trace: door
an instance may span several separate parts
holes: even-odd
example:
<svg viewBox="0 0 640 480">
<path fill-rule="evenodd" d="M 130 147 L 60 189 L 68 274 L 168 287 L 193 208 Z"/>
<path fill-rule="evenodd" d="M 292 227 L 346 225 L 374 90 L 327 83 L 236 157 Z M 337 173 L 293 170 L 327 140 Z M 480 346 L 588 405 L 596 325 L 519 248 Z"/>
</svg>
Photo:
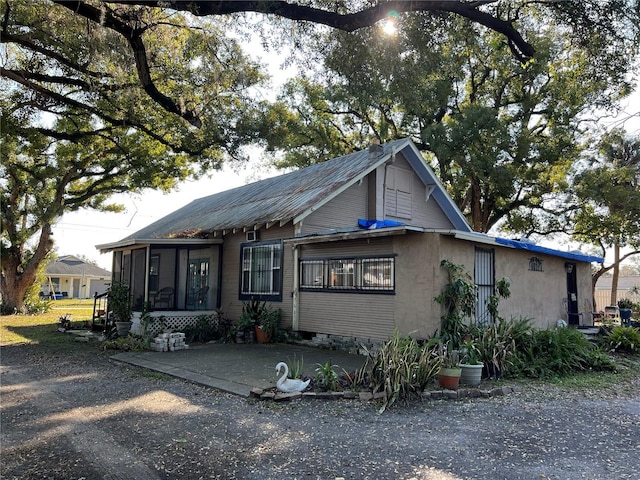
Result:
<svg viewBox="0 0 640 480">
<path fill-rule="evenodd" d="M 195 310 L 208 308 L 210 260 L 208 257 L 204 259 L 189 259 L 188 266 L 187 291 L 188 292 L 187 301 L 187 309 Z"/>
<path fill-rule="evenodd" d="M 577 290 L 577 271 L 576 264 L 567 262 L 565 265 L 565 269 L 567 277 L 567 316 L 569 325 L 579 325 L 578 295 Z"/>
</svg>

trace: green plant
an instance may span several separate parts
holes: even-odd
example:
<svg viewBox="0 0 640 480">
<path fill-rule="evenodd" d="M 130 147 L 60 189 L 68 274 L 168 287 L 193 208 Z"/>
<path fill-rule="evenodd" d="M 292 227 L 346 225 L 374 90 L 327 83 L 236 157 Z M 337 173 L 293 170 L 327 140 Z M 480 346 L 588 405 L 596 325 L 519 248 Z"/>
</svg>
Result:
<svg viewBox="0 0 640 480">
<path fill-rule="evenodd" d="M 113 320 L 122 322 L 131 321 L 133 313 L 130 295 L 129 288 L 126 284 L 119 282 L 114 282 L 110 287 L 108 291 L 108 306 Z"/>
<path fill-rule="evenodd" d="M 281 316 L 281 309 L 277 309 L 266 305 L 261 311 L 258 317 L 257 322 L 257 326 L 263 330 L 269 335 L 273 335 L 279 327 Z"/>
<path fill-rule="evenodd" d="M 365 379 L 369 378 L 369 386 L 373 392 L 384 392 L 383 404 L 380 410 L 381 412 L 399 400 L 408 400 L 412 395 L 416 395 L 423 391 L 428 382 L 435 376 L 440 368 L 441 358 L 436 351 L 438 343 L 431 342 L 420 345 L 416 339 L 396 333 L 375 352 L 367 351 L 367 359 L 362 368 L 355 372 L 353 383 L 357 384 L 363 384 Z"/>
<path fill-rule="evenodd" d="M 130 352 L 144 351 L 149 349 L 149 341 L 141 336 L 133 335 L 129 335 L 125 337 L 118 337 L 114 339 L 106 340 L 102 343 L 100 348 L 104 351 L 109 350 L 116 350 Z"/>
<path fill-rule="evenodd" d="M 520 344 L 526 343 L 526 339 L 533 331 L 530 319 L 524 318 L 513 318 L 508 320 L 498 317 L 494 322 L 478 329 L 476 335 L 476 340 L 475 345 L 479 353 L 479 359 L 487 368 L 487 377 L 498 378 L 507 371 L 512 364 L 512 360 Z"/>
<path fill-rule="evenodd" d="M 633 327 L 616 326 L 606 336 L 605 341 L 607 348 L 611 351 L 620 351 L 630 353 L 640 353 L 640 329 Z"/>
<path fill-rule="evenodd" d="M 470 276 L 464 269 L 463 265 L 456 265 L 445 259 L 440 262 L 440 267 L 447 272 L 448 282 L 443 289 L 441 294 L 434 298 L 435 301 L 443 306 L 446 313 L 441 318 L 440 336 L 443 341 L 450 344 L 455 348 L 459 347 L 461 339 L 466 331 L 465 319 L 473 316 L 475 312 L 477 299 L 477 288 Z"/>
<path fill-rule="evenodd" d="M 472 340 L 465 340 L 462 348 L 460 352 L 462 356 L 462 361 L 461 363 L 469 365 L 479 365 L 483 363 L 480 359 L 481 355 L 480 351 L 476 345 Z"/>
<path fill-rule="evenodd" d="M 288 364 L 290 368 L 288 378 L 295 379 L 301 378 L 304 368 L 304 358 L 299 359 L 301 360 L 296 359 L 294 354 L 294 360 L 292 361 L 288 359 Z"/>
<path fill-rule="evenodd" d="M 634 303 L 631 299 L 627 298 L 623 298 L 623 299 L 618 300 L 617 304 L 620 309 L 633 309 L 634 305 Z"/>
<path fill-rule="evenodd" d="M 195 324 L 187 326 L 183 330 L 187 342 L 193 342 L 202 343 L 218 339 L 219 337 L 218 323 L 215 315 L 201 315 L 197 317 Z"/>
<path fill-rule="evenodd" d="M 572 328 L 555 328 L 557 329 L 534 330 L 529 337 L 527 342 L 521 342 L 512 363 L 511 375 L 535 378 L 549 378 L 571 374 L 578 371 L 599 370 L 611 370 L 615 369 L 612 361 L 595 346 L 589 342 L 579 330 Z"/>
<path fill-rule="evenodd" d="M 337 390 L 338 386 L 338 376 L 334 370 L 335 365 L 334 365 L 329 361 L 322 364 L 318 363 L 315 372 L 316 370 L 315 382 L 317 386 L 323 389 L 328 391 L 332 391 Z"/>
</svg>

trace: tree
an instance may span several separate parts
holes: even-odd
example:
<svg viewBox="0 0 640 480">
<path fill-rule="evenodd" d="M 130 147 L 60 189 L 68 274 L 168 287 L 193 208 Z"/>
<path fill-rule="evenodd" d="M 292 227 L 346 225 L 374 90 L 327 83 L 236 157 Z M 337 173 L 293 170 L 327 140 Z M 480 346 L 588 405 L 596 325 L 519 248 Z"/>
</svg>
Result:
<svg viewBox="0 0 640 480">
<path fill-rule="evenodd" d="M 595 107 L 611 107 L 612 99 L 630 92 L 625 74 L 629 67 L 629 59 L 624 52 L 635 47 L 625 39 L 617 49 L 594 49 L 596 56 L 576 44 L 561 25 L 536 17 L 543 13 L 531 7 L 531 18 L 521 21 L 520 28 L 537 47 L 536 61 L 523 66 L 505 54 L 507 47 L 500 35 L 479 29 L 468 21 L 453 17 L 416 16 L 403 22 L 403 27 L 394 38 L 383 37 L 373 30 L 321 36 L 308 45 L 307 58 L 318 67 L 315 77 L 291 81 L 270 113 L 263 132 L 272 150 L 287 152 L 276 161 L 278 167 L 299 167 L 325 159 L 334 153 L 363 147 L 374 137 L 382 141 L 410 136 L 435 166 L 444 184 L 475 230 L 485 232 L 502 221 L 508 228 L 520 226 L 531 212 L 547 204 L 547 199 L 566 189 L 566 176 L 581 150 L 582 120 Z"/>
<path fill-rule="evenodd" d="M 247 94 L 260 79 L 257 69 L 244 58 L 236 44 L 221 33 L 241 14 L 252 12 L 281 21 L 282 32 L 301 31 L 300 37 L 293 36 L 294 45 L 316 24 L 346 31 L 360 30 L 394 14 L 453 14 L 500 35 L 513 55 L 522 63 L 534 57 L 535 49 L 514 26 L 527 2 L 480 1 L 342 2 L 319 0 L 301 4 L 283 1 L 127 0 L 108 2 L 100 0 L 1 0 L 0 42 L 5 46 L 6 60 L 1 69 L 3 140 L 3 158 L 13 157 L 2 169 L 3 230 L 2 296 L 8 307 L 21 308 L 20 292 L 51 247 L 50 225 L 62 212 L 80 208 L 116 208 L 108 203 L 108 195 L 120 191 L 170 187 L 179 179 L 219 166 L 226 158 L 241 156 L 241 146 L 256 139 L 259 128 L 254 104 Z M 574 39 L 590 47 L 592 38 L 623 38 L 636 36 L 637 1 L 592 0 L 585 2 L 542 2 L 542 7 L 572 33 Z M 44 189 L 42 197 L 55 202 L 47 205 L 19 187 L 21 182 Z M 31 256 L 27 254 L 28 233 L 39 235 Z"/>
<path fill-rule="evenodd" d="M 153 188 L 167 190 L 188 176 L 198 176 L 221 165 L 226 156 L 240 157 L 240 147 L 255 137 L 249 126 L 257 106 L 246 91 L 262 79 L 256 67 L 242 55 L 236 43 L 223 37 L 213 23 L 189 23 L 181 16 L 138 8 L 123 8 L 110 11 L 110 23 L 130 35 L 125 42 L 123 34 L 89 23 L 65 8 L 46 2 L 27 2 L 2 2 L 2 41 L 7 45 L 7 61 L 2 65 L 1 134 L 0 194 L 2 198 L 2 273 L 0 285 L 4 307 L 10 311 L 23 309 L 25 292 L 34 281 L 38 268 L 52 249 L 51 226 L 63 213 L 80 209 L 116 210 L 120 207 L 109 202 L 110 194 Z M 141 85 L 135 62 L 147 65 L 148 82 Z M 162 109 L 157 107 L 158 102 L 166 102 Z"/>
<path fill-rule="evenodd" d="M 613 261 L 608 267 L 603 264 L 593 277 L 594 288 L 599 276 L 613 269 L 610 305 L 616 305 L 617 285 L 621 262 L 640 253 L 640 138 L 628 137 L 623 130 L 613 130 L 601 138 L 596 155 L 589 160 L 582 171 L 576 176 L 573 185 L 577 205 L 574 214 L 575 229 L 573 233 L 575 238 L 598 247 L 603 257 L 608 249 L 613 249 L 614 257 Z M 628 247 L 628 251 L 621 256 L 622 247 Z"/>
</svg>

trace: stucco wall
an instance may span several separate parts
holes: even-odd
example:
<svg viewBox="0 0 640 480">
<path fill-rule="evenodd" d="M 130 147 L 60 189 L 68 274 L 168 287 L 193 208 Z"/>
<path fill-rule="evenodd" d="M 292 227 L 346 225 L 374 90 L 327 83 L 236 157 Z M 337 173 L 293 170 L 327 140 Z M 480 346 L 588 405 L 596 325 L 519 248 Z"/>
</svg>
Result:
<svg viewBox="0 0 640 480">
<path fill-rule="evenodd" d="M 396 256 L 395 326 L 401 334 L 410 334 L 417 338 L 426 338 L 433 335 L 434 331 L 440 327 L 440 306 L 433 299 L 440 293 L 442 286 L 442 273 L 439 268 L 440 236 L 436 234 L 408 233 L 408 234 L 394 237 L 394 252 Z"/>
<path fill-rule="evenodd" d="M 568 260 L 558 257 L 498 246 L 479 244 L 444 236 L 442 236 L 442 259 L 446 259 L 456 264 L 463 264 L 473 277 L 475 246 L 485 249 L 492 248 L 495 252 L 495 280 L 506 277 L 511 281 L 511 296 L 507 299 L 501 299 L 499 305 L 499 313 L 503 318 L 520 317 L 529 317 L 537 328 L 553 327 L 558 319 L 567 320 L 564 300 L 567 296 L 567 276 L 565 270 L 565 264 Z M 578 303 L 581 311 L 591 298 L 591 275 L 589 263 L 571 261 L 577 265 Z M 543 272 L 529 270 L 529 261 L 534 255 L 542 261 Z"/>
</svg>

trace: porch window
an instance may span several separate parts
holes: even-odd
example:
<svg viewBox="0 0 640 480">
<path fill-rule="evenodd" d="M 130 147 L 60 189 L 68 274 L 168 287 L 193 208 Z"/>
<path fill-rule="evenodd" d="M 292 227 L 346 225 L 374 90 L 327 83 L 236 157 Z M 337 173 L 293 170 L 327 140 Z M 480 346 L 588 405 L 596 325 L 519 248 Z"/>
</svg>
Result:
<svg viewBox="0 0 640 480">
<path fill-rule="evenodd" d="M 241 276 L 240 299 L 248 299 L 254 297 L 264 300 L 281 301 L 282 297 L 282 242 L 273 243 L 245 244 L 241 244 Z"/>
<path fill-rule="evenodd" d="M 326 291 L 367 292 L 393 293 L 395 289 L 395 257 L 391 256 L 381 257 L 330 258 L 322 259 L 301 259 L 300 264 L 300 289 L 305 290 L 322 290 Z"/>
</svg>

